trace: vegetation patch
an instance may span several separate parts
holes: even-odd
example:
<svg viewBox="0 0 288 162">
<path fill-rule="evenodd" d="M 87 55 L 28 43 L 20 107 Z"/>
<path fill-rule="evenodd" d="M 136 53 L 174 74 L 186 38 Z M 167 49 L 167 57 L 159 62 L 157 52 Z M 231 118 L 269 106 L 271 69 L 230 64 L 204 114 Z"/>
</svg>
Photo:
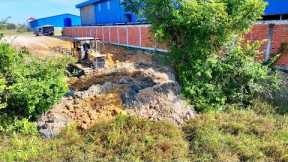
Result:
<svg viewBox="0 0 288 162">
<path fill-rule="evenodd" d="M 93 151 L 94 155 L 98 155 L 103 158 L 109 160 L 145 161 L 167 161 L 175 159 L 181 160 L 185 160 L 187 153 L 188 148 L 186 142 L 182 138 L 182 132 L 174 126 L 164 122 L 154 122 L 132 117 L 123 116 L 119 116 L 113 123 L 97 125 L 95 128 L 90 130 L 86 135 L 86 140 L 89 145 L 88 146 L 89 150 Z M 95 147 L 96 144 L 100 147 Z"/>
<path fill-rule="evenodd" d="M 0 67 L 0 103 L 3 111 L 16 113 L 20 116 L 29 118 L 32 117 L 34 118 L 41 113 L 45 112 L 63 96 L 67 92 L 68 88 L 66 81 L 65 73 L 66 65 L 70 60 L 67 58 L 63 58 L 40 60 L 35 58 L 31 56 L 27 53 L 22 51 L 17 51 L 8 45 L 8 44 L 2 43 L 0 45 L 0 58 L 1 62 Z"/>
<path fill-rule="evenodd" d="M 142 119 L 120 115 L 112 122 L 99 124 L 90 130 L 81 133 L 73 126 L 69 127 L 63 131 L 61 135 L 55 139 L 47 140 L 41 138 L 36 135 L 28 136 L 17 134 L 6 136 L 0 136 L 1 147 L 0 148 L 0 159 L 6 161 L 158 161 L 187 160 L 188 145 L 184 139 L 181 130 L 174 126 L 164 122 L 154 122 Z"/>
<path fill-rule="evenodd" d="M 288 118 L 283 116 L 271 115 L 259 115 L 252 111 L 248 111 L 234 110 L 236 111 L 217 113 L 205 113 L 190 121 L 183 127 L 186 137 L 190 144 L 190 153 L 189 155 L 192 161 L 288 161 Z"/>
<path fill-rule="evenodd" d="M 145 17 L 152 25 L 153 32 L 158 39 L 168 44 L 170 51 L 171 61 L 178 75 L 178 78 L 183 88 L 182 92 L 191 102 L 195 107 L 196 110 L 202 112 L 223 110 L 226 104 L 237 104 L 245 106 L 249 105 L 256 96 L 262 93 L 266 93 L 277 86 L 277 81 L 274 76 L 270 74 L 269 69 L 265 68 L 255 61 L 255 57 L 257 53 L 256 45 L 250 42 L 246 45 L 240 38 L 257 20 L 261 18 L 265 8 L 265 2 L 262 0 L 246 0 L 238 1 L 220 0 L 216 1 L 198 0 L 178 0 L 174 1 L 166 0 L 125 0 L 124 4 L 127 10 L 132 11 Z"/>
</svg>

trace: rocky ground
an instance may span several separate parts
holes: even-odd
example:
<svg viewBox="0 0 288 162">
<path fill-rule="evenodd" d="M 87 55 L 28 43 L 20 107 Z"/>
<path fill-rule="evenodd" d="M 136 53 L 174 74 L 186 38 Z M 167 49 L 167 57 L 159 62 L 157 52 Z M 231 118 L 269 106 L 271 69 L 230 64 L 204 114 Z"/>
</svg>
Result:
<svg viewBox="0 0 288 162">
<path fill-rule="evenodd" d="M 161 66 L 154 62 L 151 55 L 148 55 L 142 52 L 133 51 L 134 53 L 126 49 L 110 46 L 102 49 L 102 53 L 109 54 L 111 60 L 107 62 L 107 68 L 100 70 L 89 70 L 82 76 L 78 78 L 72 77 L 69 82 L 70 88 L 70 92 L 56 105 L 49 112 L 45 114 L 39 119 L 38 124 L 41 134 L 46 137 L 52 137 L 56 135 L 66 126 L 70 123 L 75 123 L 82 129 L 88 129 L 97 123 L 111 120 L 120 113 L 135 115 L 153 120 L 166 120 L 179 125 L 185 121 L 195 116 L 193 109 L 180 95 L 180 85 L 176 82 L 174 73 L 172 69 L 166 66 Z"/>
</svg>

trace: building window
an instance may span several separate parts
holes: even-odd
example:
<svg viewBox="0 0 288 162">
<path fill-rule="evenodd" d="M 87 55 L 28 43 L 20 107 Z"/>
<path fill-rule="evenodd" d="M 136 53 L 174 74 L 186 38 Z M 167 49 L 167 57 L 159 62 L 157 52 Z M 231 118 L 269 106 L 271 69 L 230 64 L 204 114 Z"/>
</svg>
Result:
<svg viewBox="0 0 288 162">
<path fill-rule="evenodd" d="M 111 4 L 110 0 L 108 0 L 107 3 L 107 9 L 110 10 L 111 8 Z"/>
<path fill-rule="evenodd" d="M 98 5 L 98 10 L 100 13 L 102 9 L 101 4 L 100 2 Z"/>
</svg>

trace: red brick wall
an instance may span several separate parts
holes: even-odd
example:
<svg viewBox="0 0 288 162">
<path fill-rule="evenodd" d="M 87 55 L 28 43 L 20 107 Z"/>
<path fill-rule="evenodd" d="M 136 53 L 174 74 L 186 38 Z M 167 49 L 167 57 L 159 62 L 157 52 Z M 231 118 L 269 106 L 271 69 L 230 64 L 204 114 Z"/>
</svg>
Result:
<svg viewBox="0 0 288 162">
<path fill-rule="evenodd" d="M 135 47 L 152 49 L 157 48 L 161 50 L 167 50 L 166 45 L 156 43 L 150 31 L 150 26 L 148 25 L 123 25 L 119 26 L 102 26 L 80 27 L 76 27 L 64 28 L 63 33 L 64 36 L 77 37 L 93 37 L 98 38 L 103 41 L 105 42 Z"/>
<path fill-rule="evenodd" d="M 288 25 L 286 24 L 275 24 L 272 29 L 273 29 L 272 46 L 271 52 L 274 53 L 275 53 L 279 52 L 279 48 L 280 48 L 282 43 L 288 43 Z M 269 24 L 256 24 L 251 30 L 250 32 L 246 34 L 246 39 L 248 40 L 255 41 L 259 41 L 264 40 L 262 48 L 262 51 L 265 52 L 267 44 L 267 40 L 266 42 L 264 41 L 268 39 L 269 31 Z M 282 54 L 282 55 L 277 64 L 280 65 L 288 65 L 288 53 L 286 54 Z"/>
<path fill-rule="evenodd" d="M 154 48 L 167 50 L 167 46 L 164 44 L 160 44 L 156 42 L 151 33 L 149 25 L 122 25 L 120 26 L 107 26 L 79 27 L 65 28 L 63 32 L 63 36 L 71 36 L 76 37 L 74 36 L 96 37 L 100 39 L 105 42 L 135 47 L 143 48 L 147 48 L 154 49 Z M 264 41 L 268 39 L 269 28 L 269 24 L 256 24 L 245 36 L 246 39 L 250 41 L 263 41 L 262 51 L 265 52 L 267 44 L 268 43 Z M 288 42 L 288 24 L 276 24 L 273 28 L 272 51 L 273 53 L 278 52 L 279 48 L 283 42 Z M 283 55 L 277 64 L 284 64 L 288 65 L 288 56 Z M 259 59 L 263 59 L 262 55 Z"/>
</svg>

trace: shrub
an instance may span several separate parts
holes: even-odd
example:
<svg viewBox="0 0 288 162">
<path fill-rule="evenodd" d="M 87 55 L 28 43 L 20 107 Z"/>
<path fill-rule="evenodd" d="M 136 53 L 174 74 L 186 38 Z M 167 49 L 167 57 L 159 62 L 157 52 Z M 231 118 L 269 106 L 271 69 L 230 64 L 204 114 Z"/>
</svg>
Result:
<svg viewBox="0 0 288 162">
<path fill-rule="evenodd" d="M 222 110 L 225 104 L 229 103 L 246 105 L 253 99 L 259 91 L 262 92 L 267 86 L 266 82 L 269 82 L 268 70 L 255 62 L 251 56 L 257 53 L 253 45 L 248 46 L 240 44 L 238 37 L 248 30 L 250 26 L 260 18 L 265 8 L 265 4 L 263 0 L 219 0 L 215 1 L 199 0 L 178 0 L 174 1 L 168 0 L 125 0 L 124 4 L 128 10 L 144 15 L 152 25 L 153 32 L 158 39 L 164 41 L 169 45 L 171 53 L 171 60 L 177 72 L 179 80 L 182 85 L 184 95 L 188 98 L 198 111 Z"/>
<path fill-rule="evenodd" d="M 70 59 L 64 58 L 59 58 L 48 60 L 40 60 L 32 57 L 27 54 L 22 52 L 18 52 L 6 44 L 0 44 L 0 57 L 1 61 L 0 70 L 6 81 L 6 90 L 5 97 L 7 100 L 7 110 L 15 112 L 21 116 L 28 117 L 33 117 L 33 118 L 42 113 L 45 112 L 54 104 L 67 92 L 68 88 L 65 77 L 65 69 Z"/>
<path fill-rule="evenodd" d="M 1 72 L 4 76 L 5 77 L 11 72 L 12 72 L 15 67 L 14 66 L 18 64 L 19 65 L 20 60 L 21 62 L 21 57 L 19 53 L 17 53 L 15 49 L 14 49 L 8 44 L 4 43 L 0 43 L 0 58 L 1 62 L 0 67 L 0 74 Z"/>
<path fill-rule="evenodd" d="M 196 118 L 190 121 L 183 127 L 186 137 L 190 144 L 190 158 L 194 161 L 288 161 L 288 148 L 287 144 L 288 140 L 287 136 L 288 130 L 288 122 L 287 117 L 270 115 L 266 116 L 258 115 L 251 111 L 233 111 L 228 113 L 209 113 L 203 114 Z"/>
<path fill-rule="evenodd" d="M 17 112 L 19 112 L 25 116 L 29 116 L 30 115 L 35 116 L 44 112 L 45 112 L 55 103 L 67 92 L 68 88 L 66 83 L 64 71 L 65 71 L 65 66 L 58 66 L 56 63 L 50 62 L 35 61 L 30 63 L 22 68 L 18 72 L 14 73 L 16 79 L 16 83 L 15 83 L 9 87 L 9 94 L 7 98 L 8 108 L 15 110 Z M 58 63 L 62 63 L 60 60 Z"/>
<path fill-rule="evenodd" d="M 252 45 L 246 45 L 246 46 L 238 44 L 237 46 L 227 50 L 224 56 L 217 56 L 209 57 L 206 63 L 198 66 L 197 69 L 198 73 L 194 73 L 182 75 L 179 76 L 184 86 L 183 91 L 186 97 L 190 99 L 196 107 L 196 110 L 200 111 L 219 110 L 223 110 L 226 104 L 238 104 L 242 106 L 250 105 L 255 98 L 264 93 L 271 93 L 273 90 L 278 88 L 279 82 L 277 75 L 272 74 L 268 68 L 255 61 L 254 59 L 258 53 L 255 48 L 259 47 Z M 189 75 L 190 80 L 184 79 Z"/>
<path fill-rule="evenodd" d="M 3 113 L 0 117 L 0 134 L 3 135 L 21 134 L 22 135 L 36 135 L 38 134 L 38 130 L 36 124 L 37 123 L 29 122 L 27 118 L 19 119 L 16 117 L 14 117 L 9 114 Z"/>
<path fill-rule="evenodd" d="M 4 92 L 6 88 L 6 83 L 5 79 L 1 76 L 0 77 L 0 109 L 4 108 L 5 106 L 6 108 L 6 102 L 4 98 Z"/>
</svg>

